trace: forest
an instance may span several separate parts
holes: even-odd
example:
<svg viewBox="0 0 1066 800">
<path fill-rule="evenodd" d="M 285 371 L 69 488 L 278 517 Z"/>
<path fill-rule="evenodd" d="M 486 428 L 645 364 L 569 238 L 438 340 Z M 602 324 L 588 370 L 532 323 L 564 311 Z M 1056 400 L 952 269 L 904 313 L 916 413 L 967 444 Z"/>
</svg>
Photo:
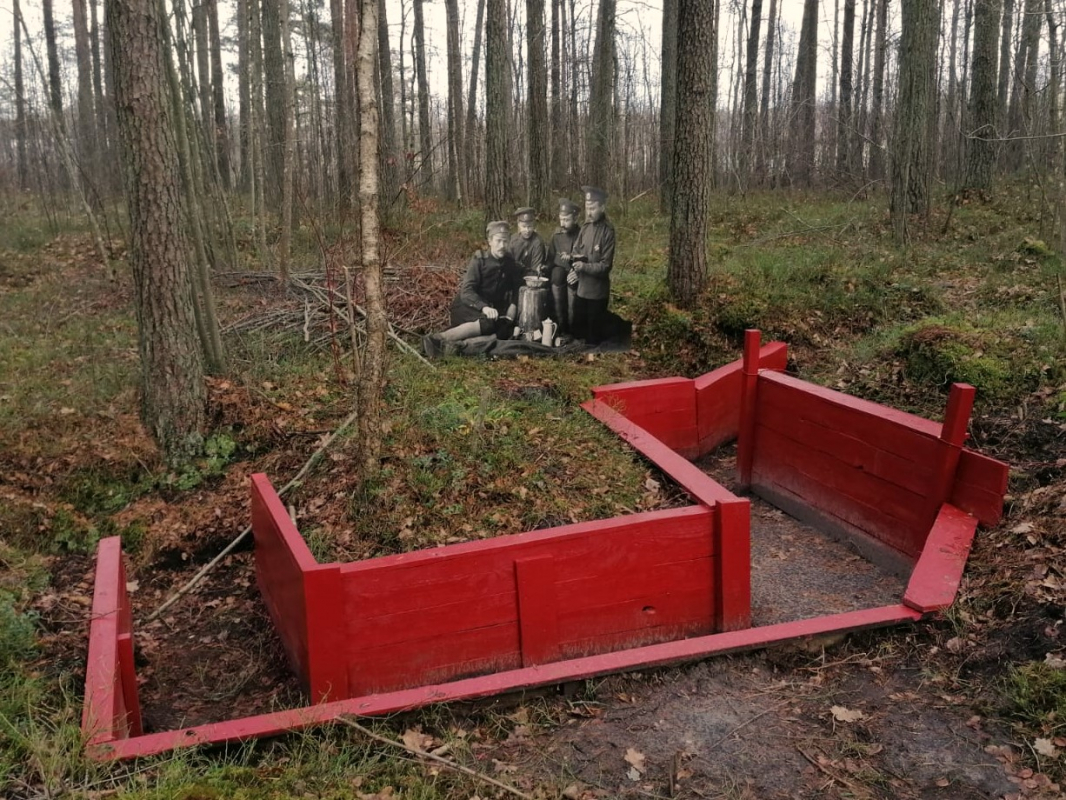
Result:
<svg viewBox="0 0 1066 800">
<path fill-rule="evenodd" d="M 277 797 L 438 798 L 1060 798 L 1066 782 L 1066 130 L 1062 118 L 1065 5 L 1055 0 L 84 0 L 8 0 L 0 9 L 0 757 L 2 797 L 273 798 Z M 787 376 L 940 424 L 953 383 L 976 389 L 965 446 L 1011 467 L 1001 520 L 978 529 L 953 606 L 906 625 L 809 638 L 782 646 L 355 719 L 220 747 L 187 748 L 126 762 L 98 762 L 81 726 L 99 544 L 120 536 L 132 627 L 130 657 L 146 734 L 304 707 L 309 700 L 261 595 L 251 531 L 250 476 L 265 473 L 312 557 L 322 564 L 384 559 L 685 507 L 686 488 L 582 409 L 595 387 L 669 377 L 696 378 L 740 359 L 749 330 L 787 345 Z M 588 186 L 602 188 L 617 241 L 608 304 L 633 325 L 628 351 L 499 358 L 426 358 L 422 337 L 442 330 L 471 254 L 486 246 L 486 223 L 532 207 L 540 237 L 551 240 L 561 199 L 578 202 Z M 790 565 L 813 557 L 878 597 L 897 588 L 854 553 L 824 547 L 785 512 L 752 496 L 752 576 L 763 576 L 752 610 L 757 624 L 846 599 L 795 576 Z M 729 443 L 693 461 L 699 470 L 738 492 L 739 450 Z M 406 625 L 417 629 L 444 612 L 427 606 Z"/>
</svg>

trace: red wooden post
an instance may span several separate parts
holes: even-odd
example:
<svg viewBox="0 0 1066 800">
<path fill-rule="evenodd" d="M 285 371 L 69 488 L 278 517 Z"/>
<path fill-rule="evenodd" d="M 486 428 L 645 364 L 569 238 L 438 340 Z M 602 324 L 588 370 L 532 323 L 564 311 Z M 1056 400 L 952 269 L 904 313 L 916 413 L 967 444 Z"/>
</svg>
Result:
<svg viewBox="0 0 1066 800">
<path fill-rule="evenodd" d="M 305 602 L 307 646 L 307 678 L 309 695 L 312 703 L 349 698 L 348 665 L 344 644 L 346 633 L 346 616 L 340 564 L 331 563 L 303 569 L 303 587 Z"/>
<path fill-rule="evenodd" d="M 927 513 L 931 523 L 939 513 L 942 504 L 948 501 L 950 492 L 958 466 L 974 401 L 976 389 L 972 386 L 962 383 L 954 383 L 951 387 L 940 436 L 941 450 L 935 469 Z"/>
<path fill-rule="evenodd" d="M 737 466 L 739 483 L 745 488 L 750 487 L 754 451 L 755 417 L 755 407 L 760 357 L 760 331 L 753 329 L 745 330 L 742 377 L 740 423 L 738 433 L 737 456 Z"/>
<path fill-rule="evenodd" d="M 751 617 L 750 500 L 738 498 L 730 501 L 723 500 L 718 502 L 715 509 L 714 531 L 717 571 L 715 578 L 717 607 L 716 612 L 716 630 L 720 632 L 740 630 L 750 627 Z"/>
<path fill-rule="evenodd" d="M 557 659 L 559 640 L 554 558 L 550 554 L 516 559 L 514 563 L 518 603 L 518 618 L 522 659 L 522 666 L 533 666 L 548 663 Z"/>
</svg>

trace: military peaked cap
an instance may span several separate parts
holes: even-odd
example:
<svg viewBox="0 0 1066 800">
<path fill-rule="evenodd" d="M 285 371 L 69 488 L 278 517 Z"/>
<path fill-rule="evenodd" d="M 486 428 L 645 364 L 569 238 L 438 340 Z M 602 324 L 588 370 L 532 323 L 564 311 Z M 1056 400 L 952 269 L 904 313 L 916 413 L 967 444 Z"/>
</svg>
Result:
<svg viewBox="0 0 1066 800">
<path fill-rule="evenodd" d="M 600 188 L 591 186 L 583 186 L 582 189 L 585 201 L 595 201 L 601 203 L 605 203 L 607 198 L 607 192 Z"/>
<path fill-rule="evenodd" d="M 574 203 L 568 199 L 562 197 L 558 202 L 558 210 L 560 214 L 565 214 L 576 215 L 580 208 Z"/>
<path fill-rule="evenodd" d="M 528 207 L 524 207 L 516 210 L 515 215 L 518 221 L 525 222 L 534 222 L 536 218 L 536 213 L 535 209 Z"/>
<path fill-rule="evenodd" d="M 505 221 L 492 221 L 487 224 L 486 229 L 487 237 L 491 238 L 492 236 L 497 234 L 507 236 L 509 233 L 509 224 Z"/>
</svg>

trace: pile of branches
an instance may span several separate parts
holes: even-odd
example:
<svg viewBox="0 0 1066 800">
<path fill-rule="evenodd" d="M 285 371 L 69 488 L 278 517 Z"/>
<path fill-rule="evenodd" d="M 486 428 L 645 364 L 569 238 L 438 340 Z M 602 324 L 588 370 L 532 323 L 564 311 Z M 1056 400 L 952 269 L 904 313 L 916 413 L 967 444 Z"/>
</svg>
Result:
<svg viewBox="0 0 1066 800">
<path fill-rule="evenodd" d="M 223 334 L 258 332 L 297 334 L 313 347 L 331 350 L 338 343 L 350 342 L 352 347 L 361 347 L 365 339 L 365 294 L 361 275 L 338 270 L 292 274 L 280 301 L 257 309 L 225 326 Z M 452 268 L 427 266 L 411 267 L 390 267 L 386 269 L 386 306 L 390 327 L 390 338 L 403 350 L 418 352 L 410 343 L 420 341 L 423 334 L 448 328 L 448 308 L 458 285 L 459 273 Z M 215 276 L 222 285 L 277 285 L 277 273 L 241 272 Z"/>
</svg>

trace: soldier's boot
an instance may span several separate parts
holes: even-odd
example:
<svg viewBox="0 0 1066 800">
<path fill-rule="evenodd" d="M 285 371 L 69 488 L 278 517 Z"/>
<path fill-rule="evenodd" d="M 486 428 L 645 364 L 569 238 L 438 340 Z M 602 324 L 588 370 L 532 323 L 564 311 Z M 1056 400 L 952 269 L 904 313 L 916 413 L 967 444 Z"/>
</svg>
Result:
<svg viewBox="0 0 1066 800">
<path fill-rule="evenodd" d="M 567 298 L 567 286 L 552 286 L 551 288 L 555 311 L 555 320 L 562 333 L 568 333 L 570 329 L 569 322 Z"/>
</svg>

